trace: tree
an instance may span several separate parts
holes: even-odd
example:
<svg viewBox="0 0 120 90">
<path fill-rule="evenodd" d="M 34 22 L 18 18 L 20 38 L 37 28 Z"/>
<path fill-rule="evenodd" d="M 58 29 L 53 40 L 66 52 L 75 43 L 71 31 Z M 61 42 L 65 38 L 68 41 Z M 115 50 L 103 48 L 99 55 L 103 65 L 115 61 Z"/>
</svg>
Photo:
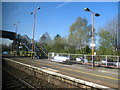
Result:
<svg viewBox="0 0 120 90">
<path fill-rule="evenodd" d="M 52 40 L 51 39 L 50 35 L 46 32 L 47 33 L 45 33 L 40 37 L 39 42 L 46 45 L 46 44 L 50 44 Z"/>
<path fill-rule="evenodd" d="M 114 47 L 114 51 L 117 51 L 118 41 L 118 17 L 117 16 L 113 18 L 108 24 L 107 26 L 106 24 L 106 30 L 107 30 L 111 33 L 112 37 L 111 40 L 112 38 L 112 44 L 115 48 Z"/>
<path fill-rule="evenodd" d="M 63 53 L 64 51 L 64 47 L 65 47 L 64 43 L 65 45 L 64 40 L 58 33 L 54 38 L 54 43 L 51 47 L 51 50 L 49 51 L 54 52 Z"/>
<path fill-rule="evenodd" d="M 109 54 L 107 55 L 112 54 L 113 54 L 113 51 L 114 47 L 112 45 L 112 37 L 111 33 L 105 30 L 106 29 L 101 29 L 99 33 L 100 39 L 99 37 L 99 42 L 100 44 L 98 53 L 104 55 L 105 54 Z"/>
<path fill-rule="evenodd" d="M 2 52 L 6 51 L 10 52 L 11 46 L 9 45 L 4 44 L 0 44 L 0 47 L 2 47 Z"/>
<path fill-rule="evenodd" d="M 113 54 L 111 55 L 116 54 L 117 54 L 118 50 L 118 18 L 116 17 L 114 18 L 107 23 L 105 27 L 101 28 L 99 32 L 99 40 L 100 44 L 98 52 L 101 54 Z"/>
<path fill-rule="evenodd" d="M 69 42 L 71 46 L 72 44 L 75 48 L 80 50 L 81 53 L 82 48 L 83 48 L 87 47 L 85 46 L 89 44 L 91 37 L 90 39 L 91 35 L 91 26 L 87 24 L 89 23 L 87 21 L 85 18 L 78 17 L 76 21 L 71 25 L 69 32 L 70 32 L 69 37 Z"/>
<path fill-rule="evenodd" d="M 42 35 L 41 40 L 41 42 L 44 46 L 45 44 L 45 42 L 47 38 L 46 39 L 45 35 Z"/>
</svg>

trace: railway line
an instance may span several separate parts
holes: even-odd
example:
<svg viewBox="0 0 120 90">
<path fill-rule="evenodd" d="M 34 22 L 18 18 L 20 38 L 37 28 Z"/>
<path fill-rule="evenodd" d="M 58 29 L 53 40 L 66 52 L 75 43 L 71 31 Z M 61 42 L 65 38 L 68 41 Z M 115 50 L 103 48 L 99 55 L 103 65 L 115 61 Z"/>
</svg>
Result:
<svg viewBox="0 0 120 90">
<path fill-rule="evenodd" d="M 41 80 L 37 78 L 22 71 L 7 65 L 3 65 L 2 72 L 2 77 L 3 75 L 2 82 L 2 89 L 5 90 L 9 89 L 12 90 L 24 90 L 22 89 L 28 90 L 32 89 L 33 90 L 37 90 L 41 88 L 57 88 L 59 87 L 52 84 L 49 84 L 48 82 Z"/>
<path fill-rule="evenodd" d="M 30 88 L 34 90 L 37 90 L 35 87 L 28 83 L 24 80 L 12 73 L 4 68 L 2 72 L 3 74 L 2 87 L 3 90 L 9 89 L 14 90 L 19 90 L 24 89 L 29 90 Z M 20 73 L 19 72 L 19 74 L 20 74 Z"/>
</svg>

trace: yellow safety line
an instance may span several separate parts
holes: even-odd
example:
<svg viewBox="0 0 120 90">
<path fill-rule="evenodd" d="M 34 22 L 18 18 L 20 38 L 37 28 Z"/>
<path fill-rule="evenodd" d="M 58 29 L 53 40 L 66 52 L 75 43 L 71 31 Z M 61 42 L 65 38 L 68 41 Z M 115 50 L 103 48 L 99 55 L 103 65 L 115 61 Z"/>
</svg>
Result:
<svg viewBox="0 0 120 90">
<path fill-rule="evenodd" d="M 47 64 L 43 64 L 45 65 L 54 67 L 64 69 L 66 70 L 73 71 L 86 74 L 93 75 L 94 76 L 106 78 L 116 80 L 120 80 L 120 79 L 110 77 L 101 75 L 91 73 L 80 71 L 71 69 L 60 67 Z M 37 63 L 38 65 L 38 62 L 34 62 L 32 63 Z"/>
</svg>

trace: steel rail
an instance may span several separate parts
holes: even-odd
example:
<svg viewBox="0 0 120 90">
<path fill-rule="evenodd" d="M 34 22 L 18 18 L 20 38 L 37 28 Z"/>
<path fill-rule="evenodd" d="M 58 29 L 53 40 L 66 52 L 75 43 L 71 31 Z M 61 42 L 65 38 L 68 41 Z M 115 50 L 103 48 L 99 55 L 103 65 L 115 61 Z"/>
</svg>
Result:
<svg viewBox="0 0 120 90">
<path fill-rule="evenodd" d="M 26 85 L 31 88 L 35 90 L 39 90 L 37 89 L 35 89 L 37 88 L 32 85 L 28 83 L 22 79 L 13 74 L 9 71 L 2 67 L 2 69 L 8 73 L 15 78 L 21 82 L 25 85 Z"/>
</svg>

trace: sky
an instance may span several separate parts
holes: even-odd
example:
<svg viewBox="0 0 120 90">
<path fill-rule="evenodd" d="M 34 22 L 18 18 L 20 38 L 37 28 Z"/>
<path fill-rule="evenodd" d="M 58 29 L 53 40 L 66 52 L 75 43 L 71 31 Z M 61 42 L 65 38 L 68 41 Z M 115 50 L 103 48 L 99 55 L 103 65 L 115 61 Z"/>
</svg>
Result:
<svg viewBox="0 0 120 90">
<path fill-rule="evenodd" d="M 71 25 L 76 21 L 77 17 L 79 17 L 86 18 L 88 21 L 88 25 L 91 24 L 91 13 L 89 12 L 84 11 L 84 8 L 88 8 L 92 11 L 96 13 L 99 13 L 100 15 L 99 17 L 95 17 L 95 26 L 96 32 L 98 32 L 100 28 L 105 26 L 108 22 L 118 15 L 118 2 L 3 2 L 2 5 L 2 29 L 4 30 L 11 31 L 15 32 L 16 28 L 15 28 L 14 24 L 17 24 L 17 33 L 23 35 L 28 35 L 31 39 L 32 37 L 32 32 L 33 28 L 34 16 L 29 13 L 33 12 L 38 7 L 42 8 L 39 10 L 37 10 L 36 15 L 36 19 L 35 36 L 35 40 L 39 40 L 40 36 L 46 32 L 48 32 L 52 38 L 59 33 L 62 37 L 70 35 L 69 34 L 69 30 Z M 20 22 L 21 23 L 18 23 L 16 22 Z"/>
</svg>

